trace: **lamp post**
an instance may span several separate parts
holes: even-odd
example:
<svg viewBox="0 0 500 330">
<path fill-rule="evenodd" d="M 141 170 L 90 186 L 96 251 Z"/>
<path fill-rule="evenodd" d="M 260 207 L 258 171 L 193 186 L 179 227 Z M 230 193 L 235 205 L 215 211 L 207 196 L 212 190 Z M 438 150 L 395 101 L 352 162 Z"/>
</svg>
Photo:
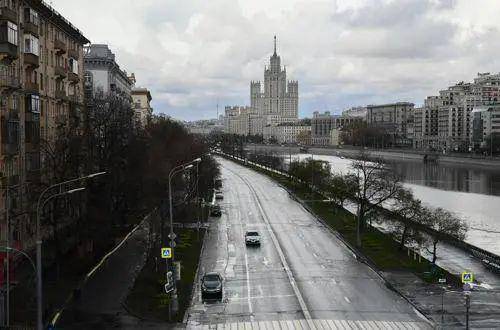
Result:
<svg viewBox="0 0 500 330">
<path fill-rule="evenodd" d="M 168 181 L 169 191 L 169 199 L 170 231 L 169 235 L 170 241 L 170 246 L 172 250 L 172 262 L 176 256 L 173 252 L 174 248 L 173 245 L 175 237 L 173 227 L 173 207 L 172 188 L 172 184 L 171 182 L 174 175 L 178 173 L 182 172 L 193 167 L 195 163 L 197 164 L 201 162 L 201 158 L 197 158 L 197 159 L 177 166 L 172 169 L 169 173 Z M 163 231 L 162 233 L 162 245 L 164 240 Z"/>
<path fill-rule="evenodd" d="M 48 201 L 60 196 L 70 194 L 84 190 L 86 188 L 80 188 L 63 191 L 63 187 L 68 184 L 88 179 L 91 179 L 101 175 L 106 174 L 106 172 L 98 172 L 85 176 L 69 180 L 52 185 L 43 190 L 38 199 L 37 206 L 36 238 L 36 252 L 37 286 L 37 330 L 43 330 L 43 312 L 42 307 L 43 303 L 42 286 L 42 240 L 40 228 L 40 206 L 43 208 Z M 48 197 L 42 202 L 43 197 L 47 194 L 47 192 L 58 187 L 59 192 Z"/>
</svg>

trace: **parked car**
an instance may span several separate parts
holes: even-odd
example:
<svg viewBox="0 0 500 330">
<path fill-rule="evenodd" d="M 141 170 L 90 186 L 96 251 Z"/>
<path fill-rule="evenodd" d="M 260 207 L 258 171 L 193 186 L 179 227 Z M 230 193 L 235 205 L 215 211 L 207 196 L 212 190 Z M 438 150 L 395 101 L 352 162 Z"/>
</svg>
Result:
<svg viewBox="0 0 500 330">
<path fill-rule="evenodd" d="M 215 199 L 218 200 L 223 200 L 223 198 L 224 198 L 222 193 L 221 192 L 217 192 L 215 195 Z"/>
<path fill-rule="evenodd" d="M 210 216 L 215 217 L 220 217 L 222 215 L 221 208 L 219 205 L 216 204 L 212 206 L 210 212 Z"/>
<path fill-rule="evenodd" d="M 209 272 L 204 275 L 201 281 L 201 288 L 202 300 L 215 299 L 222 300 L 223 294 L 223 278 L 219 273 L 215 272 Z"/>
<path fill-rule="evenodd" d="M 247 246 L 250 245 L 255 245 L 260 246 L 261 242 L 260 236 L 258 232 L 254 231 L 247 231 L 245 235 L 245 242 Z"/>
</svg>

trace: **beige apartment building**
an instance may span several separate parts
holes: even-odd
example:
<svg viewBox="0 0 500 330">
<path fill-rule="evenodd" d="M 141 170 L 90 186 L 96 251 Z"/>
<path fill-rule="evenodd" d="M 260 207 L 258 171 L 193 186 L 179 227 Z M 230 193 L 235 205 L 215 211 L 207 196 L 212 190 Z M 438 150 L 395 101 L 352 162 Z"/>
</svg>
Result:
<svg viewBox="0 0 500 330">
<path fill-rule="evenodd" d="M 145 127 L 149 122 L 152 116 L 153 110 L 150 103 L 152 99 L 150 91 L 146 88 L 142 88 L 134 87 L 131 93 L 133 101 L 133 106 L 135 119 L 137 126 Z"/>
<path fill-rule="evenodd" d="M 11 246 L 24 249 L 31 247 L 34 228 L 33 222 L 35 217 L 33 203 L 37 197 L 35 188 L 40 182 L 44 174 L 43 169 L 44 161 L 41 144 L 53 142 L 57 137 L 57 128 L 62 125 L 68 125 L 71 119 L 80 119 L 83 109 L 83 45 L 89 42 L 78 29 L 43 1 L 29 0 L 0 0 L 0 111 L 1 115 L 0 136 L 0 176 L 1 180 L 0 217 L 0 245 L 10 236 Z M 9 202 L 10 229 L 6 223 L 6 192 L 9 188 Z"/>
</svg>

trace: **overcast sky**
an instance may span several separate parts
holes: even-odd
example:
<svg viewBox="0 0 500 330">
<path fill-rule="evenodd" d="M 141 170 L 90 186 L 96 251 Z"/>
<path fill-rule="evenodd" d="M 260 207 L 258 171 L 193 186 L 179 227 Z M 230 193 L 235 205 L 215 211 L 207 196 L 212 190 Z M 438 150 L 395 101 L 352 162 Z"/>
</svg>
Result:
<svg viewBox="0 0 500 330">
<path fill-rule="evenodd" d="M 139 85 L 147 87 L 152 91 L 154 111 L 168 114 L 176 118 L 189 120 L 215 117 L 217 98 L 222 112 L 225 105 L 249 104 L 249 80 L 262 80 L 264 67 L 272 53 L 273 34 L 278 36 L 278 51 L 287 67 L 288 79 L 299 80 L 300 116 L 308 116 L 314 111 L 329 110 L 335 112 L 353 106 L 396 101 L 411 101 L 421 105 L 425 96 L 434 94 L 454 82 L 473 79 L 477 72 L 500 72 L 500 0 L 329 0 L 88 0 L 84 1 L 52 0 L 54 8 L 76 25 L 92 43 L 108 43 L 116 55 L 119 65 L 128 72 L 135 72 Z"/>
</svg>

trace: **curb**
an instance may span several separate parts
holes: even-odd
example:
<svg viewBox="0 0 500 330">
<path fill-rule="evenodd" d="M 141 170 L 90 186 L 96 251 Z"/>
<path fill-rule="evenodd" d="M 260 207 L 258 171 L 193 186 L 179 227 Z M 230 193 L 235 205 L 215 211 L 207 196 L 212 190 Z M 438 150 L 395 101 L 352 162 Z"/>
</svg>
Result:
<svg viewBox="0 0 500 330">
<path fill-rule="evenodd" d="M 204 234 L 202 247 L 200 251 L 200 255 L 196 270 L 195 276 L 193 281 L 193 285 L 191 295 L 191 302 L 193 301 L 195 297 L 196 287 L 198 285 L 199 279 L 199 272 L 202 260 L 202 257 L 205 249 L 206 243 L 205 245 L 208 236 L 207 233 L 208 232 L 210 228 L 206 228 L 205 234 Z M 192 306 L 189 306 L 184 314 L 183 320 L 182 322 L 183 324 L 187 324 L 188 319 L 189 315 L 189 308 Z"/>
</svg>

